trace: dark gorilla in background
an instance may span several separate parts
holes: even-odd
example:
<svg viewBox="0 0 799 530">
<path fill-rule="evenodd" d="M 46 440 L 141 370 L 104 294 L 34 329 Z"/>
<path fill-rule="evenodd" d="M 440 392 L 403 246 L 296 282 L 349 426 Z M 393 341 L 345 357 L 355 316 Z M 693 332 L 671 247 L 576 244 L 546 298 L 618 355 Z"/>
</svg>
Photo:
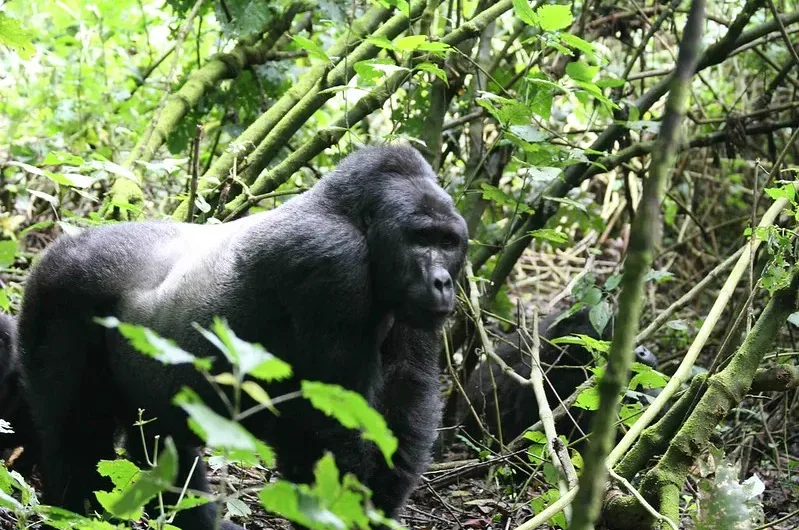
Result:
<svg viewBox="0 0 799 530">
<path fill-rule="evenodd" d="M 531 387 L 520 385 L 494 363 L 486 359 L 469 377 L 465 390 L 470 403 L 481 419 L 488 433 L 499 439 L 501 434 L 503 443 L 510 442 L 539 420 L 538 406 Z M 601 337 L 590 322 L 589 309 L 584 308 L 561 320 L 554 316 L 543 319 L 539 326 L 539 334 L 542 339 L 539 354 L 546 380 L 544 384 L 550 407 L 554 409 L 591 375 L 586 367 L 593 363 L 593 357 L 588 350 L 578 345 L 552 345 L 549 340 L 574 334 L 582 334 L 593 338 L 608 340 L 611 326 L 606 327 Z M 514 332 L 498 343 L 494 351 L 522 377 L 529 378 L 531 370 L 529 348 L 518 332 Z M 460 412 L 463 429 L 473 439 L 480 440 L 483 434 L 479 424 L 465 401 Z M 656 356 L 644 346 L 635 349 L 636 361 L 655 368 L 658 362 Z M 569 411 L 583 432 L 588 432 L 590 421 L 590 412 L 574 407 Z M 564 434 L 572 441 L 575 437 L 575 425 L 571 418 L 564 416 L 556 425 L 559 434 Z M 497 422 L 497 408 L 499 412 L 499 422 Z"/>
<path fill-rule="evenodd" d="M 22 365 L 32 414 L 40 436 L 42 456 L 43 501 L 81 512 L 92 491 L 105 485 L 94 469 L 99 458 L 113 458 L 113 439 L 116 423 L 130 429 L 141 407 L 155 422 L 146 426 L 146 433 L 173 436 L 180 454 L 179 484 L 188 476 L 200 442 L 187 427 L 186 415 L 170 401 L 183 385 L 191 386 L 208 405 L 225 414 L 222 402 L 202 376 L 186 365 L 164 365 L 133 350 L 118 333 L 95 324 L 92 318 L 113 315 L 120 320 L 147 326 L 198 356 L 215 356 L 217 370 L 228 370 L 220 353 L 190 325 L 194 321 L 207 328 L 215 315 L 223 316 L 241 339 L 259 343 L 294 367 L 294 379 L 267 387 L 273 397 L 297 389 L 300 379 L 339 384 L 362 395 L 381 413 L 400 442 L 391 470 L 375 447 L 297 398 L 280 404 L 278 417 L 266 411 L 247 418 L 243 425 L 276 449 L 279 469 L 289 481 L 311 482 L 313 465 L 326 449 L 333 451 L 342 472 L 354 472 L 373 492 L 373 502 L 389 516 L 396 516 L 430 460 L 440 414 L 437 358 L 441 328 L 455 304 L 454 284 L 464 261 L 467 242 L 466 225 L 426 161 L 410 146 L 366 147 L 347 157 L 311 190 L 274 210 L 225 224 L 200 226 L 167 222 L 122 223 L 59 239 L 41 258 L 29 276 L 19 326 Z M 181 512 L 175 524 L 187 530 L 212 529 L 217 507 L 208 505 Z M 202 462 L 190 479 L 191 489 L 209 490 Z M 132 454 L 141 453 L 137 428 L 127 436 Z M 225 529 L 240 528 L 226 520 Z"/>
<path fill-rule="evenodd" d="M 24 475 L 29 476 L 36 460 L 35 433 L 27 404 L 22 391 L 20 377 L 18 360 L 14 345 L 16 333 L 16 325 L 13 318 L 4 314 L 0 314 L 0 418 L 10 423 L 13 433 L 5 432 L 0 432 L 0 456 L 12 467 Z M 21 453 L 14 451 L 19 448 L 23 449 Z"/>
</svg>

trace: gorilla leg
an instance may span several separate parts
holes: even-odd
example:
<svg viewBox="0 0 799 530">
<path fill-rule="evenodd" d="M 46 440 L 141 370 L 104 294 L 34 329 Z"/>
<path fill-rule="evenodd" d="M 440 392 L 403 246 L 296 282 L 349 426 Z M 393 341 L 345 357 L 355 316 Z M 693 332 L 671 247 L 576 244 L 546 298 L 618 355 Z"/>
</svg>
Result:
<svg viewBox="0 0 799 530">
<path fill-rule="evenodd" d="M 61 506 L 81 514 L 85 512 L 85 500 L 92 498 L 92 490 L 107 489 L 108 481 L 98 474 L 96 466 L 99 459 L 114 459 L 113 440 L 116 423 L 113 416 L 113 397 L 104 381 L 109 379 L 102 363 L 94 363 L 90 369 L 89 360 L 92 348 L 101 347 L 95 333 L 89 333 L 88 326 L 73 318 L 65 317 L 63 312 L 52 312 L 43 319 L 27 319 L 20 323 L 21 345 L 25 348 L 26 392 L 29 402 L 34 404 L 31 411 L 34 423 L 39 434 L 44 503 Z"/>
</svg>

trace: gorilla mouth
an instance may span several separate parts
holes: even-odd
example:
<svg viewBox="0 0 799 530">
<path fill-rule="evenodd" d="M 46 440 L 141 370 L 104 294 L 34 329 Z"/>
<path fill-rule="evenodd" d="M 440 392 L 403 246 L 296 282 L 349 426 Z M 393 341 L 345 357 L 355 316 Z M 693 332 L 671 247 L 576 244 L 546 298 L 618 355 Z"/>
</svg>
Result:
<svg viewBox="0 0 799 530">
<path fill-rule="evenodd" d="M 425 329 L 432 329 L 441 325 L 448 317 L 453 310 L 436 307 L 422 306 L 409 304 L 396 313 L 397 319 L 414 328 Z"/>
<path fill-rule="evenodd" d="M 420 309 L 413 312 L 418 315 L 418 319 L 436 326 L 448 318 L 452 311 L 452 309 L 442 309 L 438 308 L 432 309 Z"/>
</svg>

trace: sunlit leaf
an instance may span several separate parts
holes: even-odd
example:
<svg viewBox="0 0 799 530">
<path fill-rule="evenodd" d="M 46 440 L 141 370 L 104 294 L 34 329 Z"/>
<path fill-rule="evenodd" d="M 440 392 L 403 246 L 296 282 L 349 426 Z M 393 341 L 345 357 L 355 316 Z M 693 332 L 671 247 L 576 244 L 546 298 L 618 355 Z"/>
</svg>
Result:
<svg viewBox="0 0 799 530">
<path fill-rule="evenodd" d="M 16 19 L 10 17 L 0 11 L 0 45 L 7 47 L 16 51 L 22 59 L 29 59 L 35 51 L 35 49 L 31 41 L 31 33 L 23 28 L 22 24 Z"/>
<path fill-rule="evenodd" d="M 255 438 L 239 424 L 220 415 L 203 403 L 195 392 L 188 388 L 184 387 L 173 400 L 174 404 L 180 406 L 190 417 L 189 424 L 193 431 L 205 441 L 207 446 L 214 448 L 224 448 L 235 450 L 256 451 Z"/>
<path fill-rule="evenodd" d="M 360 394 L 345 389 L 339 386 L 318 382 L 302 381 L 302 395 L 311 402 L 314 407 L 334 418 L 347 428 L 360 430 L 364 439 L 374 441 L 381 451 L 387 463 L 391 465 L 391 458 L 398 446 L 398 441 L 389 429 L 383 417 L 371 407 Z"/>
<path fill-rule="evenodd" d="M 545 31 L 554 31 L 563 29 L 572 24 L 573 16 L 569 5 L 548 4 L 540 7 L 535 12 L 537 16 L 540 27 Z"/>
<path fill-rule="evenodd" d="M 290 36 L 300 47 L 308 52 L 308 56 L 312 58 L 328 62 L 330 62 L 330 58 L 318 44 L 307 38 L 297 35 Z"/>
</svg>

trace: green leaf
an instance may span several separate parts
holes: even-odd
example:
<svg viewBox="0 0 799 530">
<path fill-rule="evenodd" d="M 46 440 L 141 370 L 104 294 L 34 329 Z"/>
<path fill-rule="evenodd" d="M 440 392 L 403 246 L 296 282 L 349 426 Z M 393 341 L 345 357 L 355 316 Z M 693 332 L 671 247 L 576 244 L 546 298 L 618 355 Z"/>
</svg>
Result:
<svg viewBox="0 0 799 530">
<path fill-rule="evenodd" d="M 256 448 L 256 443 L 253 436 L 239 424 L 218 414 L 212 409 L 203 403 L 198 395 L 191 389 L 185 387 L 173 398 L 173 403 L 181 407 L 190 417 L 189 424 L 192 430 L 205 441 L 207 446 L 214 448 L 255 452 Z"/>
<path fill-rule="evenodd" d="M 595 55 L 595 50 L 593 44 L 590 43 L 575 35 L 563 32 L 559 34 L 558 38 L 567 45 L 580 51 L 591 57 Z"/>
<path fill-rule="evenodd" d="M 604 290 L 609 292 L 615 290 L 619 285 L 623 276 L 619 274 L 612 274 L 606 279 L 604 286 Z"/>
<path fill-rule="evenodd" d="M 353 67 L 359 76 L 368 83 L 374 84 L 378 78 L 382 78 L 401 70 L 407 71 L 409 69 L 396 65 L 391 59 L 385 58 L 377 58 L 357 62 Z"/>
<path fill-rule="evenodd" d="M 334 501 L 341 493 L 342 488 L 340 482 L 339 471 L 331 454 L 326 453 L 319 461 L 315 467 L 315 482 L 316 490 L 321 499 L 329 503 Z"/>
<path fill-rule="evenodd" d="M 419 49 L 427 40 L 425 35 L 411 35 L 396 39 L 394 43 L 397 49 L 404 51 L 413 51 Z"/>
<path fill-rule="evenodd" d="M 539 431 L 530 431 L 528 430 L 524 432 L 524 438 L 536 444 L 541 445 L 547 445 L 547 440 L 545 434 Z"/>
<path fill-rule="evenodd" d="M 65 173 L 53 172 L 48 170 L 44 170 L 45 176 L 58 184 L 78 188 L 85 188 L 90 186 L 94 183 L 94 179 L 86 176 L 74 173 Z"/>
<path fill-rule="evenodd" d="M 31 34 L 23 28 L 19 21 L 6 15 L 5 13 L 0 12 L 0 44 L 16 51 L 22 59 L 30 59 L 35 51 L 35 49 L 31 41 Z"/>
<path fill-rule="evenodd" d="M 674 279 L 674 274 L 668 271 L 660 270 L 651 270 L 645 275 L 644 282 L 654 281 L 657 284 L 665 283 Z"/>
<path fill-rule="evenodd" d="M 500 206 L 506 207 L 512 211 L 527 212 L 531 211 L 527 205 L 520 203 L 508 195 L 502 190 L 492 185 L 485 183 L 481 184 L 481 186 L 483 199 L 493 202 Z"/>
<path fill-rule="evenodd" d="M 601 290 L 596 287 L 588 288 L 580 299 L 580 302 L 587 306 L 594 306 L 598 304 L 602 298 Z"/>
<path fill-rule="evenodd" d="M 555 229 L 538 229 L 529 233 L 533 238 L 541 240 L 549 241 L 556 244 L 562 244 L 567 243 L 569 239 L 568 235 Z"/>
<path fill-rule="evenodd" d="M 531 143 L 543 142 L 549 139 L 550 134 L 532 125 L 513 125 L 509 127 L 509 131 L 525 141 Z"/>
<path fill-rule="evenodd" d="M 764 188 L 765 193 L 769 195 L 772 199 L 776 200 L 782 198 L 784 198 L 792 201 L 795 197 L 796 190 L 792 183 L 787 185 L 779 188 Z"/>
<path fill-rule="evenodd" d="M 372 408 L 360 394 L 345 389 L 339 386 L 318 382 L 302 381 L 301 386 L 302 395 L 311 402 L 314 407 L 339 421 L 344 427 L 361 430 L 363 439 L 375 442 L 381 451 L 388 465 L 393 467 L 391 458 L 398 446 L 398 442 L 395 436 L 391 432 L 382 416 Z"/>
<path fill-rule="evenodd" d="M 527 0 L 514 0 L 512 2 L 516 15 L 526 24 L 534 26 L 538 25 L 538 18 Z"/>
<path fill-rule="evenodd" d="M 449 85 L 447 75 L 445 70 L 434 64 L 429 62 L 424 62 L 419 64 L 414 67 L 418 70 L 428 72 L 434 75 L 446 84 Z"/>
<path fill-rule="evenodd" d="M 572 23 L 573 19 L 570 6 L 566 5 L 549 4 L 540 7 L 535 11 L 538 18 L 538 23 L 543 31 L 556 31 L 567 27 Z"/>
<path fill-rule="evenodd" d="M 215 317 L 212 323 L 212 333 L 198 325 L 194 326 L 202 335 L 213 344 L 224 354 L 228 361 L 238 366 L 240 378 L 249 375 L 265 381 L 283 380 L 291 376 L 292 372 L 290 365 L 267 351 L 258 343 L 250 343 L 241 339 L 230 329 L 225 320 Z"/>
<path fill-rule="evenodd" d="M 612 78 L 602 78 L 597 81 L 596 84 L 599 88 L 615 88 L 623 86 L 626 84 L 626 81 L 622 79 Z"/>
<path fill-rule="evenodd" d="M 121 322 L 115 317 L 107 317 L 105 318 L 94 318 L 95 322 L 109 329 L 117 328 L 122 336 L 126 338 L 134 349 L 165 364 L 180 364 L 191 363 L 198 367 L 211 368 L 208 360 L 200 359 L 180 348 L 174 341 L 162 337 L 155 332 L 145 327 Z"/>
<path fill-rule="evenodd" d="M 326 529 L 367 528 L 372 523 L 374 527 L 388 521 L 371 511 L 365 511 L 363 504 L 364 499 L 363 486 L 351 475 L 347 475 L 340 481 L 340 475 L 332 455 L 328 453 L 323 456 L 314 468 L 315 482 L 313 486 L 293 484 L 280 480 L 265 487 L 259 494 L 262 505 L 268 510 L 311 529 Z"/>
<path fill-rule="evenodd" d="M 109 478 L 114 486 L 118 488 L 123 488 L 127 486 L 135 480 L 141 471 L 139 467 L 131 461 L 124 459 L 117 459 L 115 460 L 102 460 L 97 464 L 97 468 L 100 475 Z"/>
<path fill-rule="evenodd" d="M 619 109 L 618 105 L 605 96 L 597 85 L 593 83 L 584 81 L 575 80 L 574 84 L 600 103 L 608 109 Z M 578 97 L 582 92 L 577 92 Z"/>
<path fill-rule="evenodd" d="M 599 71 L 599 66 L 591 66 L 579 61 L 575 61 L 573 62 L 569 62 L 566 67 L 566 73 L 573 79 L 590 83 Z"/>
<path fill-rule="evenodd" d="M 52 506 L 39 506 L 38 511 L 44 516 L 48 526 L 51 526 L 60 530 L 126 530 L 128 526 L 116 525 L 109 522 L 90 518 L 79 515 L 64 509 Z"/>
<path fill-rule="evenodd" d="M 368 37 L 367 42 L 377 47 L 394 51 L 399 51 L 393 42 L 383 36 L 377 36 L 373 37 Z"/>
<path fill-rule="evenodd" d="M 530 507 L 533 509 L 534 513 L 539 513 L 547 507 L 557 501 L 560 497 L 559 491 L 556 489 L 551 489 L 546 491 L 539 497 L 533 499 L 530 503 Z M 548 520 L 552 527 L 557 528 L 567 528 L 568 524 L 562 510 Z"/>
<path fill-rule="evenodd" d="M 138 474 L 133 482 L 118 485 L 123 489 L 112 491 L 111 496 L 118 491 L 120 495 L 111 506 L 103 506 L 112 514 L 123 519 L 139 519 L 144 505 L 171 486 L 175 482 L 178 472 L 178 455 L 175 443 L 171 438 L 167 438 L 158 455 L 158 461 L 152 469 Z M 117 468 L 116 472 L 130 473 L 132 467 L 125 465 L 123 472 Z M 100 494 L 96 498 L 102 503 Z M 106 502 L 110 499 L 105 497 Z"/>
<path fill-rule="evenodd" d="M 585 348 L 595 356 L 601 353 L 607 353 L 611 344 L 607 341 L 596 339 L 587 335 L 579 334 L 573 334 L 568 336 L 556 338 L 551 341 L 554 344 L 572 344 L 581 346 Z"/>
<path fill-rule="evenodd" d="M 444 57 L 451 50 L 451 46 L 443 42 L 437 41 L 432 41 L 428 40 L 417 47 L 419 51 L 425 51 L 437 56 Z"/>
<path fill-rule="evenodd" d="M 10 312 L 10 302 L 6 288 L 0 288 L 0 309 L 2 309 L 6 312 Z"/>
<path fill-rule="evenodd" d="M 330 58 L 318 44 L 307 38 L 297 35 L 293 35 L 291 38 L 303 49 L 307 51 L 309 57 L 327 62 L 331 62 Z"/>
<path fill-rule="evenodd" d="M 633 371 L 637 373 L 630 379 L 628 386 L 629 389 L 634 390 L 638 387 L 645 389 L 663 388 L 668 383 L 669 377 L 648 366 L 641 363 L 633 363 Z"/>
<path fill-rule="evenodd" d="M 586 410 L 597 410 L 599 407 L 599 390 L 595 387 L 590 387 L 580 392 L 580 393 L 574 403 L 574 406 Z"/>
<path fill-rule="evenodd" d="M 0 241 L 0 268 L 7 268 L 13 265 L 17 252 L 18 242 L 13 240 Z"/>
<path fill-rule="evenodd" d="M 630 426 L 635 423 L 635 422 L 641 414 L 644 408 L 642 404 L 638 402 L 634 402 L 632 403 L 624 403 L 620 406 L 619 413 L 620 418 L 625 425 Z"/>
<path fill-rule="evenodd" d="M 114 487 L 111 492 L 101 491 L 96 491 L 95 496 L 103 508 L 112 513 L 116 505 L 121 498 L 125 488 L 132 486 L 138 478 L 141 472 L 140 468 L 130 461 L 123 459 L 115 460 L 101 460 L 97 465 L 97 469 L 100 475 L 110 478 Z M 136 508 L 127 513 L 115 513 L 116 516 L 127 520 L 136 520 L 141 518 L 143 514 L 143 507 Z"/>
<path fill-rule="evenodd" d="M 589 312 L 589 319 L 592 325 L 599 335 L 601 335 L 611 318 L 612 314 L 611 308 L 606 300 L 602 300 L 591 308 Z"/>
<path fill-rule="evenodd" d="M 477 104 L 486 109 L 493 116 L 505 126 L 529 124 L 533 118 L 531 111 L 527 106 L 521 102 L 495 95 L 495 94 L 485 92 L 476 100 Z"/>
<path fill-rule="evenodd" d="M 558 84 L 547 79 L 530 76 L 526 80 L 531 84 L 541 87 L 547 88 L 554 92 L 559 92 L 562 94 L 567 94 L 570 92 L 566 88 Z"/>
<path fill-rule="evenodd" d="M 41 163 L 43 165 L 66 165 L 79 166 L 85 163 L 84 159 L 79 156 L 63 151 L 54 151 L 47 154 L 45 158 Z"/>
<path fill-rule="evenodd" d="M 562 168 L 552 167 L 528 167 L 525 171 L 530 180 L 534 182 L 549 183 L 558 177 L 562 172 Z M 558 202 L 563 202 L 568 203 L 575 202 L 570 199 L 563 199 L 549 198 Z M 580 205 L 584 211 L 585 207 L 579 203 L 576 204 Z"/>
</svg>

